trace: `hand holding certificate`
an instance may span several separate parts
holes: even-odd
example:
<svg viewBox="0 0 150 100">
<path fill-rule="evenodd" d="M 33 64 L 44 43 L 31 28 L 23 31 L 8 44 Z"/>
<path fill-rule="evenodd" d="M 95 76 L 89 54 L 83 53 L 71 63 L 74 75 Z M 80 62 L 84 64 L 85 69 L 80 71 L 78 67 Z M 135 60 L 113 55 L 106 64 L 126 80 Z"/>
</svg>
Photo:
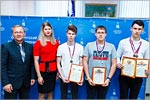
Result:
<svg viewBox="0 0 150 100">
<path fill-rule="evenodd" d="M 95 84 L 100 85 L 104 84 L 104 83 L 106 79 L 106 68 L 104 67 L 93 67 L 92 72 L 92 79 Z"/>
<path fill-rule="evenodd" d="M 71 67 L 69 75 L 69 79 L 68 80 L 72 82 L 77 82 L 75 83 L 81 82 L 83 74 L 83 66 L 75 64 L 71 64 Z"/>
<path fill-rule="evenodd" d="M 122 62 L 123 68 L 121 70 L 121 75 L 127 76 L 130 77 L 135 78 L 135 73 L 136 61 L 134 59 L 127 57 L 123 57 L 123 64 Z"/>
<path fill-rule="evenodd" d="M 137 59 L 136 73 L 136 77 L 149 77 L 145 74 L 145 70 L 148 70 L 148 66 L 149 64 L 148 59 Z"/>
<path fill-rule="evenodd" d="M 143 78 L 148 76 L 145 74 L 145 70 L 148 70 L 149 62 L 149 60 L 147 59 L 131 58 L 129 57 L 123 57 L 122 63 L 124 67 L 123 68 L 122 70 L 121 68 L 121 75 L 122 75 L 134 78 L 137 77 L 143 77 Z"/>
</svg>

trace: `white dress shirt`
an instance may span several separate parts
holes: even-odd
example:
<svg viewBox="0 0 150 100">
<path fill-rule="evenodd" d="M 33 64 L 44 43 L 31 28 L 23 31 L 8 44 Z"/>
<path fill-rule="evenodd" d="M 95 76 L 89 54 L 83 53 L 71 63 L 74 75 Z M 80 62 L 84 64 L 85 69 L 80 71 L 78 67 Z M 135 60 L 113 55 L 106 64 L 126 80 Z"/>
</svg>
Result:
<svg viewBox="0 0 150 100">
<path fill-rule="evenodd" d="M 124 57 L 122 56 L 133 57 L 134 53 L 131 46 L 130 41 L 129 42 L 130 37 L 127 38 L 122 40 L 121 40 L 118 46 L 117 53 L 117 63 L 121 63 L 121 62 L 120 58 Z M 140 39 L 139 41 L 135 41 L 132 39 L 135 49 L 137 50 L 138 46 L 139 48 L 140 42 L 141 40 L 142 43 L 139 50 L 138 54 L 138 58 L 148 58 L 148 60 L 150 56 L 149 52 L 150 50 L 149 46 L 149 42 L 145 41 L 147 40 Z"/>
</svg>

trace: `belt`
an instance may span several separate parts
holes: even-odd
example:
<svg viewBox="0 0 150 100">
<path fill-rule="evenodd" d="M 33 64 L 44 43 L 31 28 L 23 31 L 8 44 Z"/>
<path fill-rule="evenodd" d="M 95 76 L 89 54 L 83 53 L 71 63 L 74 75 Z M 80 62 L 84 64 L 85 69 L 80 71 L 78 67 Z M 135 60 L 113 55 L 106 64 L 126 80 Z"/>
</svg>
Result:
<svg viewBox="0 0 150 100">
<path fill-rule="evenodd" d="M 57 62 L 55 61 L 57 60 L 53 60 L 49 61 L 40 61 L 40 63 L 45 63 L 45 72 L 50 72 L 49 63 Z"/>
</svg>

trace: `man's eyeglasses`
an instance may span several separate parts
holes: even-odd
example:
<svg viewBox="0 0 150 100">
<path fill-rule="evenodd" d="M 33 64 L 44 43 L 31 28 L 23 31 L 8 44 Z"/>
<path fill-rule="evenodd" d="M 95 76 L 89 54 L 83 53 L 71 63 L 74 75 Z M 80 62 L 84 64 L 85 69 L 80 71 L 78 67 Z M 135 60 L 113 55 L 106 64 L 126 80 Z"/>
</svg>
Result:
<svg viewBox="0 0 150 100">
<path fill-rule="evenodd" d="M 105 34 L 105 32 L 96 32 L 99 34 Z"/>
</svg>

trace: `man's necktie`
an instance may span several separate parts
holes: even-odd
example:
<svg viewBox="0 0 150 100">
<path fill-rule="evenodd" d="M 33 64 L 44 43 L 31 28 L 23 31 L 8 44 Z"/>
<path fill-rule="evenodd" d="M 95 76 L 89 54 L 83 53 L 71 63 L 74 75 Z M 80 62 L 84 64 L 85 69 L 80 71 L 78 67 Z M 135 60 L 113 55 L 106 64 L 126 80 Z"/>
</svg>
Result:
<svg viewBox="0 0 150 100">
<path fill-rule="evenodd" d="M 25 53 L 23 48 L 21 44 L 20 47 L 20 52 L 22 57 L 23 63 L 25 59 Z"/>
</svg>

